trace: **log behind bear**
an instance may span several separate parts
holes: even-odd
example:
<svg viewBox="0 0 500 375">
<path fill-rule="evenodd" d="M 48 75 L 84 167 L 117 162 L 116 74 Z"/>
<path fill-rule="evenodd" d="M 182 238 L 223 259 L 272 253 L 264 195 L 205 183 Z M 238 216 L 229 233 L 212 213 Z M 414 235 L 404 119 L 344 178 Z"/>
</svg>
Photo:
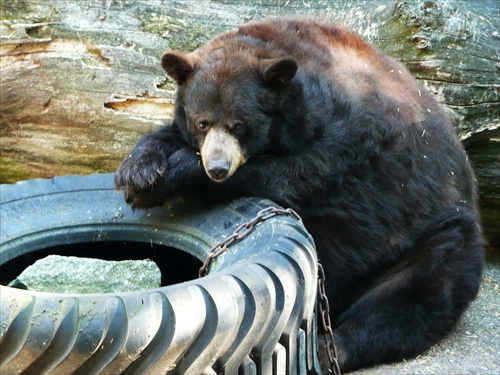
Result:
<svg viewBox="0 0 500 375">
<path fill-rule="evenodd" d="M 178 84 L 174 122 L 142 138 L 115 174 L 115 182 L 135 209 L 156 206 L 178 197 L 195 197 L 212 203 L 244 196 L 264 197 L 297 211 L 315 240 L 319 257 L 325 268 L 335 338 L 341 369 L 347 371 L 384 362 L 407 359 L 422 353 L 448 332 L 477 293 L 482 272 L 483 244 L 478 214 L 475 178 L 466 154 L 453 129 L 440 107 L 403 66 L 344 29 L 306 19 L 286 18 L 253 22 L 217 37 L 192 53 L 165 52 L 161 65 Z"/>
</svg>

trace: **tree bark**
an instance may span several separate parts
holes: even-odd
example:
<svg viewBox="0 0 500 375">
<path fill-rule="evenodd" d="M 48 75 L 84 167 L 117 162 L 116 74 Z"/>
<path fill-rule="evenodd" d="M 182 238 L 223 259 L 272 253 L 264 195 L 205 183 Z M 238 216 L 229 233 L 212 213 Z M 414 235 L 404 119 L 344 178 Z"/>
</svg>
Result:
<svg viewBox="0 0 500 375">
<path fill-rule="evenodd" d="M 481 138 L 499 138 L 500 37 L 498 29 L 499 6 L 497 0 L 470 1 L 424 0 L 176 0 L 83 0 L 77 1 L 12 0 L 0 2 L 0 183 L 13 182 L 23 179 L 75 173 L 113 172 L 141 135 L 157 128 L 163 120 L 172 117 L 175 86 L 165 75 L 160 65 L 160 57 L 165 50 L 191 51 L 218 33 L 236 29 L 241 23 L 270 16 L 306 15 L 346 26 L 392 56 L 404 62 L 413 73 L 448 110 L 465 143 Z M 496 177 L 500 176 L 499 167 L 494 163 L 485 167 L 478 178 L 485 186 L 488 215 L 498 217 L 500 193 Z M 482 160 L 498 160 L 499 142 L 488 146 L 490 159 L 480 152 Z"/>
</svg>

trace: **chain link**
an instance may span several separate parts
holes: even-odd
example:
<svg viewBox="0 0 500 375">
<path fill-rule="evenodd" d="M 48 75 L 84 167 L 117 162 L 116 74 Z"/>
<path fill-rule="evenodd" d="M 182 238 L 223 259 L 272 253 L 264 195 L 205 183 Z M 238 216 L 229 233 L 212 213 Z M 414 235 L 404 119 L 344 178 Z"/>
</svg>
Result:
<svg viewBox="0 0 500 375">
<path fill-rule="evenodd" d="M 206 276 L 209 272 L 209 268 L 212 261 L 223 253 L 227 251 L 228 247 L 249 235 L 255 227 L 257 225 L 275 216 L 282 215 L 290 216 L 301 222 L 303 221 L 296 212 L 290 208 L 284 209 L 271 206 L 258 212 L 258 214 L 250 221 L 242 224 L 227 238 L 211 248 L 202 266 L 199 270 L 199 278 Z"/>
<path fill-rule="evenodd" d="M 322 327 L 324 330 L 324 336 L 328 359 L 330 363 L 330 372 L 336 375 L 341 375 L 341 371 L 339 366 L 336 347 L 334 341 L 334 337 L 330 317 L 330 308 L 328 299 L 326 294 L 325 283 L 325 275 L 323 267 L 319 262 L 318 264 L 318 306 L 321 319 Z"/>
<path fill-rule="evenodd" d="M 270 206 L 258 212 L 256 216 L 251 220 L 240 225 L 229 237 L 212 247 L 208 253 L 203 265 L 199 270 L 199 278 L 208 275 L 211 262 L 229 249 L 227 248 L 236 242 L 241 240 L 248 236 L 257 225 L 275 216 L 282 215 L 290 216 L 302 222 L 300 216 L 293 210 L 289 208 L 285 209 Z M 318 262 L 318 305 L 322 326 L 325 332 L 324 336 L 326 345 L 328 359 L 330 363 L 331 367 L 330 371 L 335 375 L 341 375 L 337 357 L 337 352 L 334 341 L 334 337 L 330 317 L 330 309 L 328 299 L 326 295 L 325 284 L 325 274 L 322 265 Z"/>
</svg>

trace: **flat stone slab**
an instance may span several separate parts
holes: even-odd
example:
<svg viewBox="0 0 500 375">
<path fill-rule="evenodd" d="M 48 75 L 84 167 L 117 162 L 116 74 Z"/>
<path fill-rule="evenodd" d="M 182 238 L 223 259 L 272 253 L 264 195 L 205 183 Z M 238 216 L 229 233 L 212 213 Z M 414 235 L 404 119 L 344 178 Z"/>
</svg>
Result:
<svg viewBox="0 0 500 375">
<path fill-rule="evenodd" d="M 65 293 L 77 293 L 81 294 L 92 293 L 111 293 L 144 290 L 161 287 L 161 272 L 154 261 L 140 260 L 110 261 L 98 259 L 75 257 L 68 257 L 56 255 L 51 255 L 39 260 L 25 270 L 8 286 L 42 292 Z"/>
</svg>

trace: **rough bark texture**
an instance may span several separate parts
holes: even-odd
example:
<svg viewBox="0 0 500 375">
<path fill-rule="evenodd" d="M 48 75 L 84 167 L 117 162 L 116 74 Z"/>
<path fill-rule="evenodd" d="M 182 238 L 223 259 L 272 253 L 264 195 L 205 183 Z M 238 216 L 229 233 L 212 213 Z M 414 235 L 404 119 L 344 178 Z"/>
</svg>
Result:
<svg viewBox="0 0 500 375">
<path fill-rule="evenodd" d="M 218 33 L 233 29 L 250 20 L 279 15 L 308 15 L 345 25 L 405 64 L 447 108 L 466 143 L 479 138 L 499 138 L 500 37 L 498 29 L 498 0 L 470 1 L 444 0 L 346 0 L 342 1 L 264 0 L 95 0 L 65 1 L 37 0 L 11 0 L 0 2 L 0 88 L 0 125 L 1 137 L 0 182 L 13 182 L 21 179 L 73 173 L 110 172 L 114 170 L 141 135 L 156 128 L 162 120 L 172 115 L 175 85 L 165 77 L 160 65 L 160 56 L 167 49 L 190 51 Z M 493 167 L 488 173 L 499 176 L 498 167 Z M 496 203 L 500 194 L 498 188 L 494 191 Z"/>
</svg>

